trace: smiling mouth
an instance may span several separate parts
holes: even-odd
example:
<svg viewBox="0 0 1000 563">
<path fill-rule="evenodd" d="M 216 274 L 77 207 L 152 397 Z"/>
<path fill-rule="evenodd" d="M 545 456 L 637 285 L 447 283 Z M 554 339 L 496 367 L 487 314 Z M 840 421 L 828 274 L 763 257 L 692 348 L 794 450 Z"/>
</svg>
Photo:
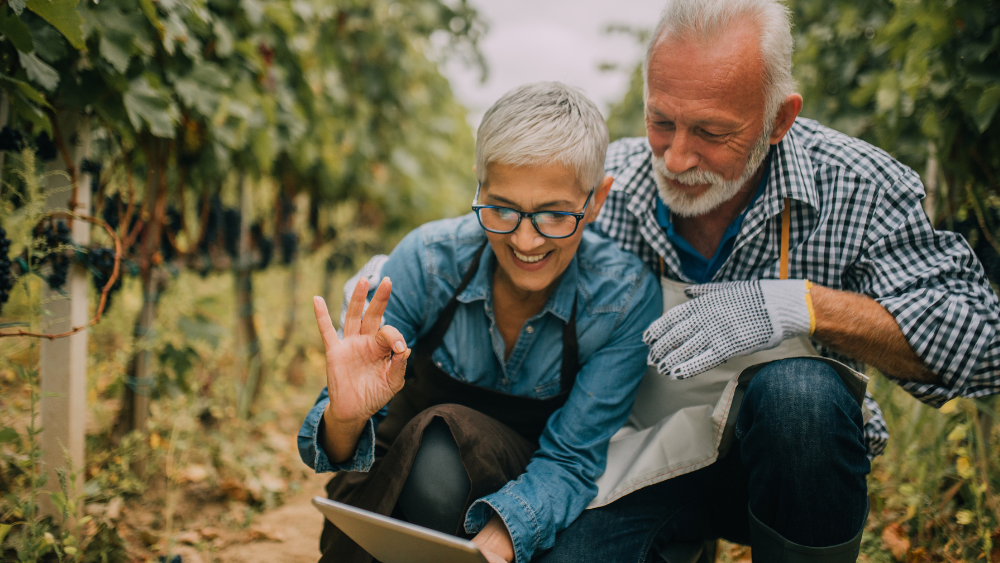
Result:
<svg viewBox="0 0 1000 563">
<path fill-rule="evenodd" d="M 512 249 L 513 253 L 517 259 L 523 262 L 528 263 L 535 263 L 540 261 L 546 258 L 552 251 L 547 252 L 543 254 L 535 255 L 526 255 L 522 254 L 517 251 Z"/>
</svg>

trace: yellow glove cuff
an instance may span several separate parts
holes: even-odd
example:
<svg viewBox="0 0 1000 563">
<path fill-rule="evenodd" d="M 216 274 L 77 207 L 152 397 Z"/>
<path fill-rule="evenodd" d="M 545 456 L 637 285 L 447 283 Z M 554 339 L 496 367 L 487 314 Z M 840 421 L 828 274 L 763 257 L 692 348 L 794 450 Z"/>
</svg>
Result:
<svg viewBox="0 0 1000 563">
<path fill-rule="evenodd" d="M 809 280 L 805 280 L 805 299 L 809 315 L 809 331 L 808 336 L 812 337 L 816 329 L 816 317 L 811 296 L 811 291 L 813 284 Z"/>
</svg>

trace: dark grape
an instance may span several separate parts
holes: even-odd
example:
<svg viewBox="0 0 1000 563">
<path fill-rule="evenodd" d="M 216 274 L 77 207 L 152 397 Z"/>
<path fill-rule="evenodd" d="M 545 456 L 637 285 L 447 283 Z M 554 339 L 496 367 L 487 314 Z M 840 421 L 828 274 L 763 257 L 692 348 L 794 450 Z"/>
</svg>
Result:
<svg viewBox="0 0 1000 563">
<path fill-rule="evenodd" d="M 175 248 L 169 238 L 169 233 L 175 236 L 182 229 L 183 223 L 181 213 L 177 208 L 171 206 L 167 208 L 164 227 L 161 237 L 161 252 L 165 261 L 171 261 L 176 257 L 177 253 Z"/>
<path fill-rule="evenodd" d="M 7 237 L 4 229 L 0 226 L 0 310 L 8 300 L 10 292 L 13 287 L 13 279 L 9 254 L 11 241 Z"/>
<path fill-rule="evenodd" d="M 93 248 L 88 254 L 87 258 L 92 274 L 92 278 L 93 284 L 98 293 L 102 292 L 104 287 L 110 279 L 114 266 L 114 261 L 115 257 L 114 250 L 110 248 Z M 109 290 L 107 300 L 105 306 L 105 311 L 109 310 L 111 305 L 113 296 L 122 287 L 122 277 L 121 272 L 115 282 Z"/>
<path fill-rule="evenodd" d="M 260 223 L 254 223 L 250 228 L 250 235 L 252 244 L 256 247 L 260 254 L 260 260 L 256 267 L 259 269 L 266 269 L 269 265 L 273 258 L 274 250 L 273 240 L 264 236 L 263 229 Z"/>
<path fill-rule="evenodd" d="M 113 231 L 117 231 L 119 225 L 120 217 L 119 213 L 122 206 L 122 202 L 120 194 L 117 193 L 113 196 L 105 196 L 102 212 L 102 219 L 110 226 Z"/>
<path fill-rule="evenodd" d="M 209 209 L 204 232 L 199 243 L 199 251 L 207 252 L 209 248 L 218 238 L 219 227 L 222 220 L 222 203 L 218 196 L 213 196 L 209 203 Z"/>
<path fill-rule="evenodd" d="M 239 244 L 242 218 L 240 212 L 235 209 L 225 209 L 222 216 L 223 222 L 224 248 L 229 255 L 234 258 L 238 257 L 239 251 Z"/>
<path fill-rule="evenodd" d="M 35 137 L 36 155 L 42 162 L 54 160 L 58 154 L 56 146 L 46 131 L 42 131 L 39 135 Z"/>
<path fill-rule="evenodd" d="M 279 242 L 280 244 L 281 258 L 282 264 L 287 265 L 291 264 L 294 260 L 296 256 L 298 244 L 298 238 L 296 233 L 292 231 L 288 231 L 281 233 Z"/>
<path fill-rule="evenodd" d="M 65 246 L 72 243 L 69 229 L 66 223 L 60 221 L 56 223 L 54 228 L 50 227 L 45 231 L 46 245 L 48 253 L 45 259 L 51 264 L 52 270 L 46 281 L 51 289 L 58 291 L 65 285 L 68 275 L 71 259 L 66 252 Z"/>
<path fill-rule="evenodd" d="M 88 159 L 84 159 L 81 163 L 80 168 L 83 173 L 91 175 L 91 193 L 97 193 L 99 190 L 100 180 L 100 176 L 102 169 L 102 163 L 99 161 L 93 161 Z"/>
<path fill-rule="evenodd" d="M 0 131 L 0 151 L 20 152 L 24 146 L 24 141 L 23 134 L 19 129 L 15 129 L 5 125 Z"/>
</svg>

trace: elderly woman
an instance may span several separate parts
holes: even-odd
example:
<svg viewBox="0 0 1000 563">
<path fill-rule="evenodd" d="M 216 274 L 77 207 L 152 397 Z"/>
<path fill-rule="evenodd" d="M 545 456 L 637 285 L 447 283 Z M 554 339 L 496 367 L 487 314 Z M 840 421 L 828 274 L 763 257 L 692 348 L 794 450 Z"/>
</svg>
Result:
<svg viewBox="0 0 1000 563">
<path fill-rule="evenodd" d="M 528 562 L 535 551 L 552 547 L 556 534 L 570 524 L 596 495 L 595 479 L 604 472 L 609 439 L 625 422 L 646 364 L 642 332 L 660 314 L 662 298 L 654 277 L 636 258 L 583 227 L 597 217 L 613 181 L 603 173 L 608 134 L 599 110 L 579 92 L 556 82 L 524 86 L 506 94 L 485 114 L 476 139 L 476 168 L 479 184 L 470 215 L 426 224 L 406 236 L 383 265 L 381 283 L 370 295 L 368 278 L 359 279 L 346 311 L 342 340 L 334 330 L 323 299 L 315 298 L 315 311 L 326 348 L 327 384 L 299 432 L 301 458 L 318 472 L 336 471 L 327 488 L 330 498 L 451 534 L 471 534 L 490 562 Z M 328 522 L 321 541 L 324 562 L 370 562 L 370 557 Z"/>
</svg>

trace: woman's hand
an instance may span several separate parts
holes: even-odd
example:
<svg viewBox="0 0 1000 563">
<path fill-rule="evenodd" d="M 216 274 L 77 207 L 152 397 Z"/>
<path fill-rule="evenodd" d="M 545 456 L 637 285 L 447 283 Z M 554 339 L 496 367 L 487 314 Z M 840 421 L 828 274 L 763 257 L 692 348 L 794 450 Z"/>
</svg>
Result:
<svg viewBox="0 0 1000 563">
<path fill-rule="evenodd" d="M 320 297 L 314 297 L 314 309 L 326 352 L 327 385 L 330 402 L 324 413 L 323 438 L 321 443 L 334 464 L 343 462 L 353 455 L 360 434 L 369 418 L 380 410 L 403 386 L 406 362 L 410 352 L 402 335 L 392 326 L 379 327 L 391 292 L 391 282 L 387 277 L 382 280 L 366 312 L 363 307 L 368 290 L 368 282 L 363 277 L 355 287 L 347 310 L 342 341 L 338 336 L 334 328 L 324 300 Z"/>
<path fill-rule="evenodd" d="M 477 545 L 489 563 L 511 563 L 515 558 L 513 542 L 505 524 L 498 514 L 495 513 L 487 524 L 471 541 Z"/>
</svg>

